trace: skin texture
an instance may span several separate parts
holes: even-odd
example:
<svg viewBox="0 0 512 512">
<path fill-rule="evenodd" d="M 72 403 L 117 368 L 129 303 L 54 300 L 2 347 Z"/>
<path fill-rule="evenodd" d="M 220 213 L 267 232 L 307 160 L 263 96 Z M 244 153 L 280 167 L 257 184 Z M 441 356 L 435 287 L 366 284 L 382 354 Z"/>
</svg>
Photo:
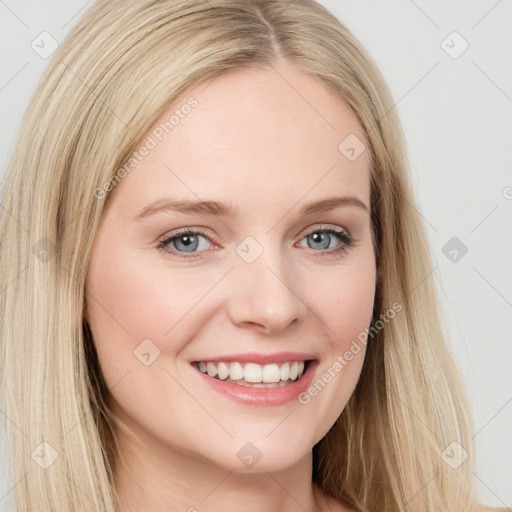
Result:
<svg viewBox="0 0 512 512">
<path fill-rule="evenodd" d="M 371 322 L 376 280 L 376 267 L 369 212 L 351 205 L 305 216 L 298 213 L 303 204 L 328 197 L 354 195 L 370 209 L 369 158 L 367 150 L 351 162 L 337 148 L 350 133 L 364 140 L 363 130 L 344 102 L 317 79 L 293 67 L 289 62 L 281 61 L 272 67 L 236 70 L 187 91 L 154 126 L 169 118 L 177 107 L 193 96 L 199 104 L 114 188 L 95 238 L 86 283 L 87 315 L 103 376 L 111 392 L 110 407 L 129 427 L 132 433 L 119 433 L 126 466 L 119 465 L 116 478 L 122 510 L 180 510 L 292 512 L 302 510 L 349 510 L 323 495 L 311 483 L 313 446 L 326 434 L 344 408 L 358 380 L 364 357 L 364 346 L 306 406 L 294 400 L 284 405 L 266 407 L 241 404 L 207 387 L 189 361 L 233 353 L 297 351 L 310 353 L 320 360 L 313 382 L 327 371 Z M 135 222 L 132 218 L 152 202 L 172 195 L 176 198 L 233 202 L 241 213 L 233 218 L 194 213 L 160 212 Z M 158 243 L 180 228 L 204 228 L 210 240 L 199 235 L 198 257 L 187 260 L 158 249 Z M 309 234 L 321 232 L 324 225 L 348 230 L 357 241 L 343 253 L 326 252 L 345 243 L 333 234 L 328 250 Z M 264 251 L 250 265 L 235 250 L 248 235 L 254 238 Z M 160 355 L 147 367 L 133 353 L 145 338 L 159 348 Z M 250 441 L 263 456 L 250 468 L 242 464 L 236 453 Z M 186 255 L 179 238 L 167 247 Z"/>
</svg>

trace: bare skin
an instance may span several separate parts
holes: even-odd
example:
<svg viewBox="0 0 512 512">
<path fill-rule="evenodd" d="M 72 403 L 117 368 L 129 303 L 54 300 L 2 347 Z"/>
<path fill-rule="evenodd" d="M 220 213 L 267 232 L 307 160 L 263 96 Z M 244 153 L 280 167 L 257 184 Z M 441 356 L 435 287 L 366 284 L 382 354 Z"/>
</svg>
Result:
<svg viewBox="0 0 512 512">
<path fill-rule="evenodd" d="M 312 483 L 312 449 L 340 416 L 358 381 L 365 354 L 364 344 L 354 349 L 353 341 L 370 324 L 375 292 L 376 264 L 371 235 L 369 161 L 367 150 L 351 161 L 338 149 L 341 142 L 351 133 L 364 142 L 364 131 L 345 103 L 318 80 L 283 61 L 277 67 L 233 71 L 188 91 L 155 125 L 170 118 L 174 110 L 193 96 L 198 103 L 114 189 L 95 238 L 86 284 L 87 300 L 86 319 L 90 324 L 104 379 L 111 392 L 110 406 L 132 433 L 119 432 L 124 464 L 117 464 L 116 477 L 119 510 L 247 512 L 349 511 L 348 507 L 322 494 Z M 212 389 L 190 361 L 236 353 L 256 352 L 266 354 L 289 351 L 306 352 L 318 360 L 314 381 L 331 374 L 328 384 L 305 404 L 296 399 L 282 405 L 260 406 L 240 403 Z M 240 211 L 233 217 L 166 210 L 133 220 L 147 206 L 170 195 L 180 199 L 230 202 Z M 333 197 L 354 196 L 363 206 L 347 203 L 328 210 L 304 214 L 299 211 L 307 203 Z M 249 264 L 236 250 L 250 235 L 262 252 Z M 243 464 L 237 454 L 249 442 L 262 456 L 251 468 Z M 159 244 L 182 228 L 201 229 L 205 232 L 185 240 L 182 234 L 166 244 L 167 252 Z M 143 340 L 151 340 L 145 350 L 157 355 L 149 366 L 133 355 Z M 328 228 L 352 235 L 352 246 Z M 349 351 L 341 370 L 333 371 L 333 364 Z"/>
</svg>

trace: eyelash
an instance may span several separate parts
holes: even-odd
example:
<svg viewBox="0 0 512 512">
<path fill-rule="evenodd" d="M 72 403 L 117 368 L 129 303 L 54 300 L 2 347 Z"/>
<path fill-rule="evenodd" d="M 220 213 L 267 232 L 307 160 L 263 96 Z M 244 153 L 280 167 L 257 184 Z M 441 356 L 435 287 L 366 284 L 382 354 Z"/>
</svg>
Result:
<svg viewBox="0 0 512 512">
<path fill-rule="evenodd" d="M 354 247 L 357 241 L 348 230 L 343 230 L 330 226 L 321 226 L 306 233 L 303 238 L 315 233 L 322 232 L 336 235 L 341 239 L 342 243 L 338 248 L 322 251 L 313 251 L 313 257 L 321 257 L 325 255 L 342 254 L 346 253 L 348 249 Z M 170 248 L 168 244 L 174 240 L 189 235 L 200 235 L 207 239 L 209 242 L 214 243 L 206 232 L 199 228 L 192 229 L 188 228 L 184 228 L 173 233 L 169 236 L 159 242 L 158 249 L 167 254 L 171 254 L 183 259 L 195 259 L 203 257 L 199 253 L 207 251 L 201 251 L 198 253 L 182 253 Z"/>
</svg>

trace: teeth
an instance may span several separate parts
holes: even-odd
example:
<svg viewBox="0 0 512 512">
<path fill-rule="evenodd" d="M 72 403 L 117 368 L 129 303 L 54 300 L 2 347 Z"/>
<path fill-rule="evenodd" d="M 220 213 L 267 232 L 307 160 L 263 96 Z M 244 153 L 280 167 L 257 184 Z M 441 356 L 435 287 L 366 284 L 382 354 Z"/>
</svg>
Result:
<svg viewBox="0 0 512 512">
<path fill-rule="evenodd" d="M 230 364 L 229 376 L 231 380 L 242 380 L 244 377 L 244 370 L 243 366 L 239 363 L 235 362 Z"/>
<path fill-rule="evenodd" d="M 261 365 L 253 363 L 246 363 L 244 370 L 244 380 L 248 382 L 255 383 L 262 383 L 262 378 L 263 370 Z"/>
<path fill-rule="evenodd" d="M 214 363 L 208 362 L 206 366 L 207 374 L 211 377 L 215 377 L 217 374 L 217 367 Z"/>
<path fill-rule="evenodd" d="M 275 387 L 285 385 L 290 381 L 296 380 L 302 376 L 304 372 L 305 365 L 304 361 L 291 361 L 286 363 L 261 365 L 254 363 L 246 363 L 243 365 L 238 362 L 220 362 L 216 363 L 210 362 L 202 362 L 196 363 L 197 368 L 203 373 L 207 374 L 211 377 L 221 380 L 240 381 L 239 384 L 243 385 L 249 383 L 254 387 Z"/>
<path fill-rule="evenodd" d="M 218 377 L 221 380 L 225 380 L 230 374 L 230 370 L 227 364 L 220 362 L 217 367 Z"/>
<path fill-rule="evenodd" d="M 281 372 L 279 366 L 276 364 L 270 364 L 263 367 L 262 376 L 262 381 L 265 383 L 278 383 L 281 379 Z"/>
<path fill-rule="evenodd" d="M 284 380 L 288 380 L 290 377 L 290 364 L 287 362 L 281 365 L 281 379 Z"/>
<path fill-rule="evenodd" d="M 291 365 L 290 370 L 289 378 L 293 380 L 297 377 L 298 373 L 298 364 L 299 363 L 295 362 Z"/>
</svg>

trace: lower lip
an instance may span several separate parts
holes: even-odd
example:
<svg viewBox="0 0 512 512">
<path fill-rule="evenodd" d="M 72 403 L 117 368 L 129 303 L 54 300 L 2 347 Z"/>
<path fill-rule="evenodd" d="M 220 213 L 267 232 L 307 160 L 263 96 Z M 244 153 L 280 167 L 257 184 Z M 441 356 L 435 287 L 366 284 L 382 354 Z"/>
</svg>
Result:
<svg viewBox="0 0 512 512">
<path fill-rule="evenodd" d="M 195 371 L 203 381 L 215 391 L 243 404 L 247 405 L 262 406 L 276 406 L 283 405 L 297 399 L 298 395 L 306 390 L 312 381 L 318 362 L 317 360 L 309 362 L 306 370 L 299 380 L 285 386 L 272 388 L 263 388 L 247 387 L 240 385 L 225 382 L 221 380 L 211 377 L 194 367 Z"/>
</svg>

